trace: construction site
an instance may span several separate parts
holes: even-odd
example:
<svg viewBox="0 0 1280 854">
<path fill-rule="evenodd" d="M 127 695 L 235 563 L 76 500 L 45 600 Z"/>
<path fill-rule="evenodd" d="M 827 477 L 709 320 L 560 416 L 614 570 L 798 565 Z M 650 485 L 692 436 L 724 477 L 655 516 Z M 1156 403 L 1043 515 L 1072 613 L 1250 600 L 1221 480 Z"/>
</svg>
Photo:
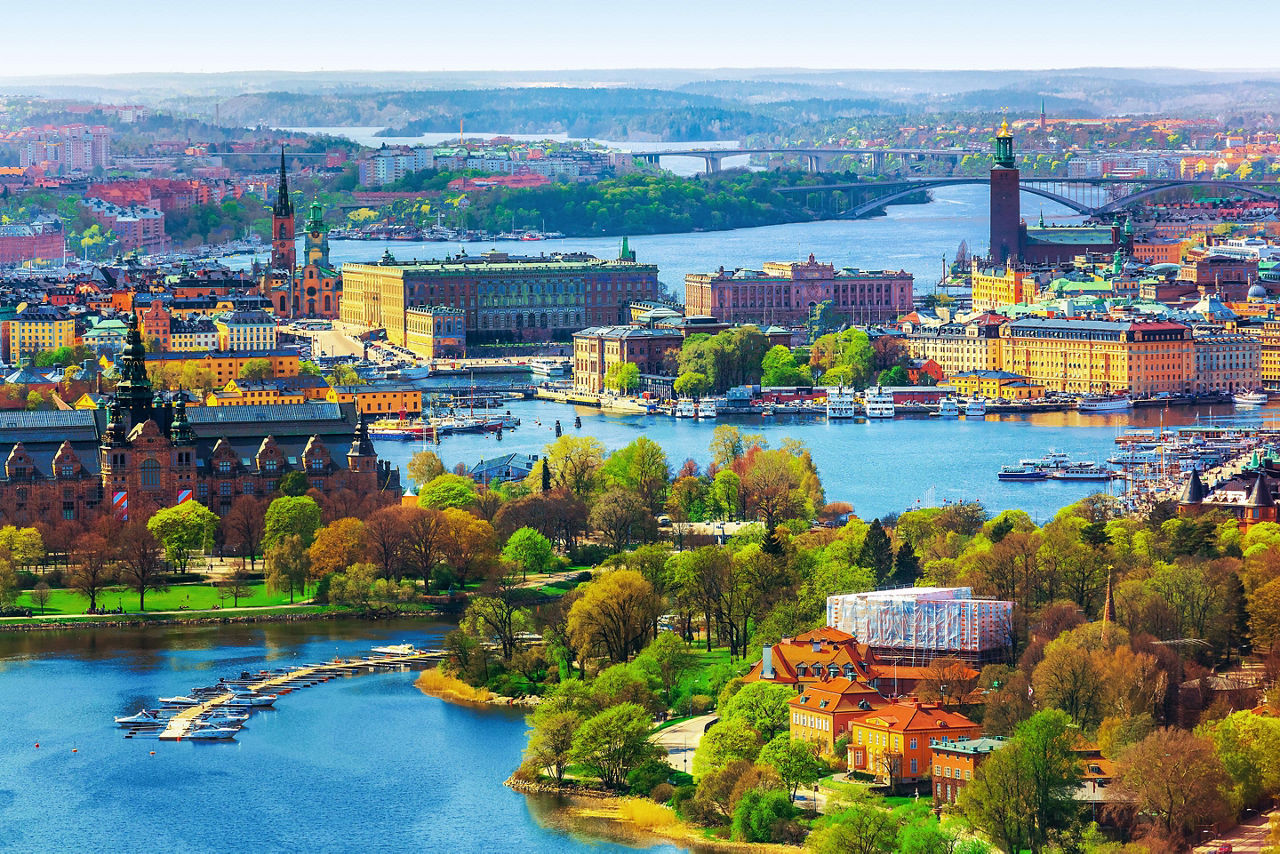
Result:
<svg viewBox="0 0 1280 854">
<path fill-rule="evenodd" d="M 852 634 L 860 644 L 866 644 L 883 662 L 920 665 L 940 657 L 953 657 L 977 665 L 1005 660 L 1011 643 L 1012 621 L 1012 602 L 974 597 L 970 587 L 914 587 L 869 592 L 833 595 L 827 598 L 827 626 Z"/>
</svg>

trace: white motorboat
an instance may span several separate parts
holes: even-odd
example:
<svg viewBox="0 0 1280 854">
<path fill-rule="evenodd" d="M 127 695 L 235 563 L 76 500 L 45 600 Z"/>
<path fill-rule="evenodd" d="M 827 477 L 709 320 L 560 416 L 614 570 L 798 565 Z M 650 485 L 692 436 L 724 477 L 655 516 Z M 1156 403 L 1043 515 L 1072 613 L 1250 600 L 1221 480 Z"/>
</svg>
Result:
<svg viewBox="0 0 1280 854">
<path fill-rule="evenodd" d="M 1088 395 L 1080 399 L 1077 404 L 1077 411 L 1084 413 L 1098 413 L 1128 410 L 1133 407 L 1132 401 L 1127 395 Z"/>
<path fill-rule="evenodd" d="M 161 714 L 161 712 L 144 709 L 135 715 L 116 717 L 113 720 L 119 725 L 125 726 L 134 725 L 132 726 L 143 725 L 161 726 L 168 722 L 168 715 Z"/>
<path fill-rule="evenodd" d="M 675 417 L 680 418 L 693 418 L 697 417 L 697 404 L 692 399 L 686 398 L 682 398 L 677 401 L 675 412 Z"/>
<path fill-rule="evenodd" d="M 239 731 L 239 727 L 204 727 L 191 730 L 183 737 L 187 739 L 210 740 L 224 740 L 233 738 Z"/>
<path fill-rule="evenodd" d="M 949 418 L 952 417 L 959 417 L 960 411 L 957 400 L 952 396 L 948 395 L 940 400 L 938 410 L 934 414 L 939 417 Z"/>
<path fill-rule="evenodd" d="M 243 724 L 248 718 L 248 713 L 243 713 L 222 712 L 213 714 L 199 718 L 199 722 L 202 726 L 213 727 L 237 727 Z"/>
<path fill-rule="evenodd" d="M 964 409 L 964 414 L 966 418 L 983 418 L 986 414 L 986 402 L 984 398 L 980 397 L 973 397 L 968 400 Z"/>
<path fill-rule="evenodd" d="M 195 698 L 187 696 L 175 696 L 166 698 L 164 697 L 159 698 L 159 702 L 166 705 L 175 706 L 191 706 L 198 705 L 202 702 Z"/>
<path fill-rule="evenodd" d="M 698 402 L 696 409 L 696 417 L 699 419 L 715 419 L 717 415 L 717 404 L 715 400 L 711 398 L 705 398 Z"/>
<path fill-rule="evenodd" d="M 248 707 L 252 708 L 267 707 L 271 706 L 276 700 L 278 696 L 271 694 L 243 693 L 237 693 L 225 702 L 225 706 L 238 707 Z"/>
<path fill-rule="evenodd" d="M 855 391 L 851 388 L 847 389 L 842 386 L 835 389 L 829 389 L 827 393 L 827 416 L 828 420 L 852 419 L 855 415 Z"/>
<path fill-rule="evenodd" d="M 1248 406 L 1258 406 L 1266 404 L 1269 399 L 1269 395 L 1264 390 L 1258 389 L 1250 391 L 1237 393 L 1233 395 L 1234 404 Z"/>
<path fill-rule="evenodd" d="M 416 653 L 418 649 L 412 644 L 407 643 L 405 644 L 398 644 L 375 647 L 371 650 L 375 653 L 393 655 L 407 655 Z"/>
<path fill-rule="evenodd" d="M 882 386 L 877 386 L 872 389 L 868 389 L 864 395 L 866 418 L 893 418 L 895 414 L 895 407 L 892 392 L 886 391 Z"/>
</svg>

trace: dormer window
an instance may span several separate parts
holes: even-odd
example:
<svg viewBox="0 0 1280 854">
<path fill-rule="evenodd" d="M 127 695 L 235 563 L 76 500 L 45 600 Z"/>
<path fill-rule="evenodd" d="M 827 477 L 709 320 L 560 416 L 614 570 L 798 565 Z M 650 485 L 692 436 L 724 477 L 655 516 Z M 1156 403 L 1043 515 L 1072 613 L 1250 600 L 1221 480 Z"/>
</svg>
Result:
<svg viewBox="0 0 1280 854">
<path fill-rule="evenodd" d="M 797 676 L 801 677 L 805 677 L 807 674 L 807 666 L 804 664 L 798 664 L 796 667 Z"/>
<path fill-rule="evenodd" d="M 217 466 L 217 472 L 221 475 L 229 475 L 231 472 L 231 460 L 219 460 Z"/>
<path fill-rule="evenodd" d="M 279 465 L 279 461 L 273 458 L 263 460 L 263 470 L 269 473 L 273 473 L 277 472 Z"/>
</svg>

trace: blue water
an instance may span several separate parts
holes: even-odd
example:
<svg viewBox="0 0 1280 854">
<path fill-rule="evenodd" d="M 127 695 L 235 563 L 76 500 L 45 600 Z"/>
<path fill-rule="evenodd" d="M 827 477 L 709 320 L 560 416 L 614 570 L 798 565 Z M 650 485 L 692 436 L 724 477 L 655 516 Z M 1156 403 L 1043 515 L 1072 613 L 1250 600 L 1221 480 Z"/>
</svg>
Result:
<svg viewBox="0 0 1280 854">
<path fill-rule="evenodd" d="M 234 743 L 160 742 L 152 737 L 127 739 L 111 720 L 156 700 L 262 665 L 285 666 L 365 653 L 382 642 L 435 643 L 447 626 L 403 619 L 384 623 L 344 622 L 0 635 L 0 851 L 260 851 L 619 852 L 631 849 L 614 843 L 581 840 L 538 823 L 531 811 L 540 807 L 502 784 L 519 762 L 526 736 L 522 716 L 503 710 L 471 710 L 425 696 L 413 686 L 415 672 L 379 673 L 331 681 L 281 697 L 274 710 L 256 713 Z"/>
<path fill-rule="evenodd" d="M 862 423 L 826 421 L 823 416 L 732 419 L 743 433 L 760 433 L 776 448 L 786 437 L 802 440 L 810 449 L 829 501 L 849 501 L 863 519 L 901 512 L 920 502 L 932 506 L 948 500 L 979 500 L 992 512 L 1013 508 L 1025 509 L 1036 521 L 1048 521 L 1062 507 L 1095 492 L 1107 490 L 1107 483 L 1058 481 L 1010 482 L 995 479 L 999 468 L 1052 450 L 1068 452 L 1072 459 L 1100 462 L 1115 453 L 1114 437 L 1130 426 L 1148 428 L 1204 423 L 1212 416 L 1216 423 L 1252 423 L 1259 415 L 1235 417 L 1228 406 L 1145 408 L 1126 413 L 1083 415 L 1073 412 L 989 416 L 983 420 L 907 417 Z M 445 436 L 439 446 L 432 446 L 449 468 L 512 452 L 538 453 L 554 439 L 554 424 L 558 418 L 565 433 L 594 436 L 612 451 L 644 434 L 663 446 L 674 471 L 689 457 L 704 467 L 710 458 L 708 448 L 716 422 L 681 420 L 660 416 L 606 414 L 592 408 L 533 401 L 512 403 L 511 412 L 523 419 L 520 428 L 504 432 L 501 442 L 492 434 Z M 379 456 L 400 467 L 401 473 L 420 444 L 382 441 L 377 444 Z M 580 432 L 572 428 L 575 413 L 583 418 Z"/>
</svg>

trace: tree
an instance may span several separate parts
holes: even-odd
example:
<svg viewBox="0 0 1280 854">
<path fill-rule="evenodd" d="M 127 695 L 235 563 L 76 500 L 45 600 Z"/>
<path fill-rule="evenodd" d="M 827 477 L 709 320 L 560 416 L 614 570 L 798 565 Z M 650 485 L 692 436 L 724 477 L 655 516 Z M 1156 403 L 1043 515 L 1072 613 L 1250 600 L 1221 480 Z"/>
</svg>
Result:
<svg viewBox="0 0 1280 854">
<path fill-rule="evenodd" d="M 51 595 L 51 590 L 48 584 L 42 580 L 35 585 L 30 594 L 31 600 L 39 606 L 41 615 L 43 615 Z"/>
<path fill-rule="evenodd" d="M 440 510 L 451 508 L 467 509 L 474 505 L 476 501 L 475 483 L 471 478 L 456 474 L 441 474 L 432 479 L 420 488 L 418 495 L 418 504 L 421 508 Z"/>
<path fill-rule="evenodd" d="M 329 598 L 331 602 L 347 605 L 363 612 L 369 608 L 374 597 L 374 584 L 378 580 L 376 567 L 369 563 L 357 563 L 348 567 L 346 571 L 334 576 L 330 581 Z M 272 578 L 268 575 L 269 584 Z"/>
<path fill-rule="evenodd" d="M 636 659 L 635 663 L 654 675 L 661 687 L 663 702 L 667 708 L 671 708 L 675 700 L 675 691 L 686 674 L 692 670 L 696 663 L 694 656 L 686 643 L 673 632 L 660 632 Z"/>
<path fill-rule="evenodd" d="M 96 531 L 90 531 L 82 535 L 75 541 L 74 548 L 76 560 L 67 579 L 67 586 L 88 599 L 90 612 L 97 611 L 98 595 L 115 581 L 115 573 L 113 562 L 113 546 L 106 538 Z"/>
<path fill-rule="evenodd" d="M 575 734 L 583 719 L 577 711 L 555 711 L 543 715 L 540 708 L 532 717 L 532 729 L 526 750 L 526 761 L 533 763 L 536 767 L 551 770 L 557 784 L 562 784 L 565 770 L 569 763 Z"/>
<path fill-rule="evenodd" d="M 276 591 L 288 591 L 291 603 L 294 602 L 295 591 L 304 591 L 309 569 L 309 556 L 306 545 L 299 534 L 289 533 L 278 537 L 267 547 L 264 559 L 267 568 L 266 579 L 269 586 Z"/>
<path fill-rule="evenodd" d="M 144 521 L 133 520 L 124 523 L 118 530 L 116 556 L 119 580 L 139 595 L 139 611 L 145 611 L 145 594 L 149 591 L 161 592 L 167 589 L 161 563 L 157 553 L 158 544 Z"/>
<path fill-rule="evenodd" d="M 636 570 L 620 569 L 604 573 L 582 588 L 582 593 L 569 610 L 568 633 L 570 640 L 583 659 L 601 649 L 611 662 L 624 662 L 633 652 L 639 652 L 648 636 L 653 621 L 660 612 L 660 604 L 650 583 Z"/>
<path fill-rule="evenodd" d="M 1141 813 L 1152 816 L 1168 845 L 1181 846 L 1187 842 L 1198 825 L 1224 816 L 1229 811 L 1224 795 L 1231 783 L 1209 740 L 1182 730 L 1162 727 L 1125 751 L 1117 764 L 1115 789 L 1117 797 L 1127 800 Z"/>
<path fill-rule="evenodd" d="M 711 382 L 705 374 L 695 371 L 687 371 L 678 375 L 673 384 L 673 391 L 678 395 L 699 398 L 711 390 Z"/>
<path fill-rule="evenodd" d="M 635 491 L 624 487 L 612 487 L 596 500 L 590 512 L 590 525 L 602 533 L 615 553 L 623 551 L 632 541 L 648 539 L 652 534 L 653 520 Z"/>
<path fill-rule="evenodd" d="M 878 582 L 885 582 L 893 572 L 894 557 L 891 542 L 879 519 L 872 520 L 863 541 L 858 557 L 858 564 L 872 570 Z"/>
<path fill-rule="evenodd" d="M 250 582 L 242 559 L 237 564 L 231 573 L 225 577 L 221 584 L 222 588 L 233 601 L 233 606 L 238 608 L 240 599 L 253 597 L 254 590 Z"/>
<path fill-rule="evenodd" d="M 779 522 L 796 518 L 811 518 L 816 511 L 813 505 L 812 497 L 806 489 L 806 479 L 813 477 L 812 462 L 805 453 L 803 458 L 794 455 L 783 449 L 773 450 L 752 449 L 749 453 L 736 462 L 734 466 L 740 473 L 745 506 L 749 515 L 762 521 L 770 533 Z"/>
<path fill-rule="evenodd" d="M 610 455 L 600 470 L 601 474 L 607 483 L 626 487 L 636 492 L 650 513 L 657 514 L 662 510 L 671 473 L 666 455 L 659 444 L 645 436 L 640 436 L 628 445 Z"/>
<path fill-rule="evenodd" d="M 735 808 L 731 828 L 731 836 L 735 841 L 750 842 L 765 842 L 782 841 L 785 832 L 784 827 L 797 813 L 786 793 L 775 791 L 762 791 L 758 789 L 752 789 L 743 794 Z"/>
<path fill-rule="evenodd" d="M 370 515 L 365 523 L 366 558 L 380 568 L 381 574 L 385 577 L 398 579 L 401 575 L 402 562 L 407 553 L 407 542 L 409 535 L 409 521 L 412 513 L 430 512 L 439 515 L 433 511 L 423 511 L 396 505 L 381 508 Z M 436 564 L 433 560 L 425 570 L 428 575 L 423 578 L 429 589 L 429 574 Z"/>
<path fill-rule="evenodd" d="M 536 574 L 548 572 L 554 559 L 553 549 L 549 540 L 541 533 L 531 527 L 522 527 L 512 534 L 502 552 L 504 558 L 520 566 L 522 574 L 522 580 L 527 579 L 528 572 L 532 570 Z"/>
<path fill-rule="evenodd" d="M 767 742 L 761 750 L 758 761 L 773 768 L 786 786 L 793 801 L 800 786 L 812 784 L 821 778 L 826 771 L 825 765 L 819 758 L 813 745 L 801 739 L 797 739 L 784 732 L 777 735 Z"/>
<path fill-rule="evenodd" d="M 240 378 L 247 381 L 261 381 L 273 376 L 273 371 L 271 363 L 267 358 L 255 358 L 247 360 L 242 366 L 240 372 Z"/>
<path fill-rule="evenodd" d="M 1253 647 L 1258 650 L 1270 648 L 1280 639 L 1280 576 L 1258 587 L 1248 599 L 1249 625 Z"/>
<path fill-rule="evenodd" d="M 278 490 L 282 495 L 292 497 L 304 496 L 310 488 L 310 483 L 305 473 L 300 471 L 290 471 L 285 474 L 278 483 Z"/>
<path fill-rule="evenodd" d="M 437 477 L 445 473 L 443 464 L 439 456 L 430 450 L 422 450 L 414 453 L 406 468 L 409 478 L 420 487 Z"/>
<path fill-rule="evenodd" d="M 310 576 L 316 580 L 328 574 L 342 572 L 348 567 L 362 560 L 368 551 L 364 523 L 354 518 L 343 518 L 335 521 L 317 531 L 313 542 L 309 549 Z"/>
<path fill-rule="evenodd" d="M 619 393 L 629 392 L 639 387 L 640 373 L 638 365 L 631 362 L 617 362 L 609 366 L 605 373 L 604 382 L 605 387 Z"/>
<path fill-rule="evenodd" d="M 488 522 L 478 519 L 466 511 L 458 508 L 449 508 L 442 511 L 442 529 L 440 547 L 444 560 L 453 571 L 459 587 L 464 587 L 473 576 L 488 569 L 497 556 L 496 536 L 492 527 Z"/>
<path fill-rule="evenodd" d="M 1073 750 L 1077 736 L 1068 717 L 1059 710 L 1039 712 L 1018 726 L 1013 737 L 983 762 L 971 781 L 962 788 L 957 803 L 966 817 L 1004 851 L 1016 853 L 1026 848 L 1037 853 L 1044 849 L 1053 834 L 1074 831 L 1079 815 L 1079 806 L 1073 797 L 1080 779 L 1079 762 Z"/>
<path fill-rule="evenodd" d="M 789 728 L 791 710 L 788 701 L 796 695 L 789 687 L 762 681 L 748 683 L 735 693 L 725 706 L 719 710 L 722 720 L 739 719 L 743 720 L 766 741 L 773 739 L 780 733 L 786 733 Z"/>
<path fill-rule="evenodd" d="M 269 548 L 285 536 L 297 536 L 303 549 L 309 548 L 321 523 L 321 511 L 319 505 L 310 496 L 285 496 L 274 499 L 268 507 L 264 516 L 263 545 Z"/>
<path fill-rule="evenodd" d="M 570 757 L 609 788 L 621 788 L 629 772 L 650 759 L 659 757 L 665 751 L 648 740 L 652 720 L 642 708 L 633 703 L 624 703 L 603 711 L 589 718 L 579 726 L 573 738 Z"/>
<path fill-rule="evenodd" d="M 908 386 L 911 384 L 909 375 L 905 369 L 899 364 L 885 370 L 881 371 L 877 379 L 878 385 L 883 386 L 895 387 Z"/>
<path fill-rule="evenodd" d="M 767 387 L 811 386 L 813 382 L 812 374 L 808 366 L 798 366 L 796 357 L 790 349 L 782 345 L 775 345 L 766 352 L 762 360 L 762 370 L 761 385 Z"/>
<path fill-rule="evenodd" d="M 546 459 L 550 466 L 557 484 L 567 487 L 575 496 L 585 497 L 595 489 L 598 471 L 603 462 L 605 447 L 600 441 L 592 437 L 564 435 L 546 447 Z"/>
<path fill-rule="evenodd" d="M 520 604 L 522 598 L 513 591 L 499 596 L 477 596 L 470 599 L 462 620 L 462 626 L 476 636 L 496 639 L 501 647 L 503 660 L 509 662 L 517 649 L 517 636 L 529 630 L 533 626 L 532 614 Z"/>
<path fill-rule="evenodd" d="M 806 841 L 806 849 L 814 854 L 897 854 L 896 842 L 899 824 L 893 813 L 871 803 L 856 803 L 834 815 L 829 823 L 815 830 Z"/>
<path fill-rule="evenodd" d="M 223 538 L 226 545 L 233 549 L 241 556 L 249 559 L 251 571 L 256 571 L 256 560 L 261 550 L 264 533 L 264 524 L 265 502 L 254 496 L 244 495 L 235 499 L 222 521 Z"/>
<path fill-rule="evenodd" d="M 210 549 L 219 521 L 218 516 L 195 500 L 187 500 L 175 506 L 157 511 L 147 523 L 147 528 L 164 548 L 167 560 L 179 572 L 186 573 L 192 551 Z"/>
<path fill-rule="evenodd" d="M 922 700 L 937 701 L 943 705 L 967 703 L 971 693 L 977 685 L 979 674 L 971 667 L 958 659 L 951 657 L 938 657 L 925 667 L 917 690 Z"/>
<path fill-rule="evenodd" d="M 743 760 L 754 763 L 760 754 L 761 744 L 759 733 L 740 717 L 721 720 L 712 726 L 700 740 L 694 757 L 693 772 L 695 776 L 701 777 L 715 770 L 724 768 L 734 761 Z"/>
<path fill-rule="evenodd" d="M 1046 646 L 1043 660 L 1035 667 L 1032 678 L 1037 703 L 1043 708 L 1056 708 L 1065 711 L 1078 726 L 1095 727 L 1103 717 L 1105 695 L 1109 687 L 1105 675 L 1100 651 L 1080 647 L 1072 643 L 1065 637 L 1060 637 Z"/>
</svg>

